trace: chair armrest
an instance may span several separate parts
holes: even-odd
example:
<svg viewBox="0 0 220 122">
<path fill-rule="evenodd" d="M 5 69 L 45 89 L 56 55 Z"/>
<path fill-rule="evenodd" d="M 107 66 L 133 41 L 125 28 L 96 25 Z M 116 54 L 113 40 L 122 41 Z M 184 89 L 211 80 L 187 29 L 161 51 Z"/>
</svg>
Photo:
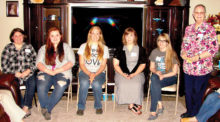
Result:
<svg viewBox="0 0 220 122">
<path fill-rule="evenodd" d="M 219 88 L 220 88 L 220 77 L 215 77 L 210 79 L 209 79 L 208 83 L 209 83 L 207 88 L 204 94 L 203 99 L 203 101 L 206 97 L 208 95 L 214 91 L 215 90 Z"/>
<path fill-rule="evenodd" d="M 0 88 L 5 89 L 7 89 L 11 91 L 14 98 L 17 104 L 20 105 L 20 98 L 17 97 L 19 97 L 18 92 L 19 89 L 20 91 L 18 83 L 15 81 L 15 77 L 14 74 L 1 74 L 0 77 Z"/>
</svg>

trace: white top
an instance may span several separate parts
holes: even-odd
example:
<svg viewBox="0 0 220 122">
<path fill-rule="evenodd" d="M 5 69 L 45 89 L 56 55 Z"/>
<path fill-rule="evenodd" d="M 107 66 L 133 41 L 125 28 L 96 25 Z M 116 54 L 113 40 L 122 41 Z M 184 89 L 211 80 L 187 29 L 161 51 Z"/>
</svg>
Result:
<svg viewBox="0 0 220 122">
<path fill-rule="evenodd" d="M 102 62 L 102 60 L 98 60 L 98 57 L 97 46 L 92 46 L 91 49 L 91 55 L 90 60 L 86 60 L 85 55 L 84 57 L 85 46 L 86 48 L 86 43 L 83 43 L 80 47 L 77 53 L 80 55 L 83 55 L 85 64 L 85 66 L 87 69 L 88 70 L 91 72 L 97 72 L 100 67 L 100 66 Z M 104 45 L 104 52 L 103 59 L 107 59 L 109 58 L 109 54 L 108 47 Z"/>
</svg>

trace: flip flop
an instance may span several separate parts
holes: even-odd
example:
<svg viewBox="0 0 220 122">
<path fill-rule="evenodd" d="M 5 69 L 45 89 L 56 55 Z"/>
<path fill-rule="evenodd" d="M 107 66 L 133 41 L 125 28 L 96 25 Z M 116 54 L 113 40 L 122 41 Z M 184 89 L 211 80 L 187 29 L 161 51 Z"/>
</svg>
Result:
<svg viewBox="0 0 220 122">
<path fill-rule="evenodd" d="M 31 114 L 31 112 L 27 112 L 29 113 L 26 113 L 24 117 L 23 116 L 24 119 L 30 116 Z"/>
<path fill-rule="evenodd" d="M 137 108 L 133 106 L 132 108 L 128 107 L 128 111 L 129 110 L 138 115 L 141 115 L 143 113 L 141 111 L 137 110 Z"/>
<path fill-rule="evenodd" d="M 135 107 L 139 110 L 143 109 L 142 108 L 142 106 L 140 105 L 134 104 Z"/>
</svg>

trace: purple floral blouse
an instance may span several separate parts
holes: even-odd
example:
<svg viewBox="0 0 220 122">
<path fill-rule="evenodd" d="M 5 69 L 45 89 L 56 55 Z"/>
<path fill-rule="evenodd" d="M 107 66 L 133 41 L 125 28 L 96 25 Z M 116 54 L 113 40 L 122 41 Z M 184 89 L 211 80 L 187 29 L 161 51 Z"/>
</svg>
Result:
<svg viewBox="0 0 220 122">
<path fill-rule="evenodd" d="M 187 27 L 186 28 L 185 33 L 181 47 L 181 53 L 184 52 L 188 53 L 187 54 L 187 57 L 192 57 L 208 51 L 212 56 L 207 58 L 202 59 L 198 61 L 190 63 L 185 60 L 184 60 L 183 64 L 183 68 L 184 72 L 185 73 L 189 75 L 199 76 L 208 74 L 209 73 L 213 70 L 213 62 L 212 57 L 213 57 L 214 57 L 218 50 L 218 44 L 216 35 L 215 30 L 212 26 L 204 22 L 196 31 L 195 26 L 195 24 L 190 25 Z"/>
</svg>

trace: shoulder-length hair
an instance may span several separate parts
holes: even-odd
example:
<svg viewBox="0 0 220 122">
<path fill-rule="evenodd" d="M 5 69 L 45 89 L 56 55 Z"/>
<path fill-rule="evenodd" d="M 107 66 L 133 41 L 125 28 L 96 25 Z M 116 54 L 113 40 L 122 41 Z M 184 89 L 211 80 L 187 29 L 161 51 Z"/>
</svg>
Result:
<svg viewBox="0 0 220 122">
<path fill-rule="evenodd" d="M 123 45 L 127 45 L 126 38 L 125 38 L 128 34 L 133 33 L 135 37 L 134 40 L 134 45 L 138 45 L 137 44 L 138 37 L 136 31 L 131 27 L 127 27 L 129 28 L 126 28 L 124 32 L 122 37 L 122 41 Z"/>
<path fill-rule="evenodd" d="M 45 63 L 48 65 L 55 65 L 56 56 L 58 55 L 59 57 L 59 61 L 62 62 L 64 57 L 64 53 L 63 44 L 64 43 L 63 38 L 61 32 L 58 28 L 54 27 L 53 27 L 49 29 L 47 34 L 46 43 L 46 48 L 45 59 Z M 57 51 L 55 51 L 55 48 L 53 44 L 50 39 L 50 35 L 52 31 L 58 31 L 61 36 L 61 38 L 59 44 L 57 46 Z"/>
<path fill-rule="evenodd" d="M 89 60 L 91 57 L 91 40 L 92 42 L 91 38 L 93 30 L 97 29 L 99 31 L 100 35 L 98 42 L 98 46 L 97 50 L 98 54 L 98 60 L 102 60 L 103 59 L 104 51 L 104 47 L 105 43 L 102 31 L 100 27 L 98 26 L 92 26 L 89 31 L 88 33 L 86 45 L 85 49 L 84 54 L 87 60 Z"/>
<path fill-rule="evenodd" d="M 24 31 L 25 30 L 23 30 L 20 28 L 14 28 L 11 32 L 9 37 L 11 42 L 15 42 L 14 41 L 12 38 L 16 32 L 20 32 L 23 36 L 23 42 L 26 42 L 27 41 L 27 37 Z"/>
<path fill-rule="evenodd" d="M 160 40 L 163 39 L 165 39 L 166 43 L 167 41 L 167 46 L 165 59 L 166 71 L 167 73 L 172 67 L 173 69 L 173 59 L 174 57 L 177 61 L 179 66 L 180 63 L 176 53 L 173 49 L 172 47 L 170 38 L 168 34 L 167 33 L 163 33 L 159 35 L 157 39 L 157 46 L 159 49 L 159 45 L 158 45 Z"/>
</svg>

